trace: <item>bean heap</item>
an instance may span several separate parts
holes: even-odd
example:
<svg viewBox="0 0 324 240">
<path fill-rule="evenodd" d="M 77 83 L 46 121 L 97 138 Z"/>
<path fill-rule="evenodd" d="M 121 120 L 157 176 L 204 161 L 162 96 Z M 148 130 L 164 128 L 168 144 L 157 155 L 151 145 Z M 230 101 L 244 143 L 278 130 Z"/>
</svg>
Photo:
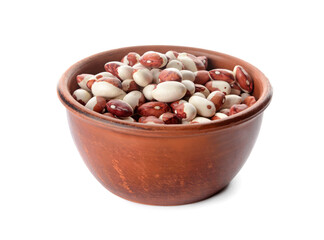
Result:
<svg viewBox="0 0 324 240">
<path fill-rule="evenodd" d="M 225 118 L 242 111 L 254 104 L 256 100 L 254 96 L 250 95 L 253 90 L 253 80 L 243 67 L 238 65 L 234 67 L 233 71 L 219 68 L 208 70 L 208 58 L 204 56 L 197 56 L 187 53 L 180 53 L 170 50 L 164 54 L 152 51 L 146 52 L 141 56 L 135 52 L 130 52 L 119 61 L 108 62 L 104 65 L 105 71 L 97 74 L 81 74 L 77 76 L 77 82 L 81 89 L 74 90 L 73 97 L 87 108 L 110 117 L 132 122 L 138 122 L 148 124 L 184 124 L 203 123 Z"/>
</svg>

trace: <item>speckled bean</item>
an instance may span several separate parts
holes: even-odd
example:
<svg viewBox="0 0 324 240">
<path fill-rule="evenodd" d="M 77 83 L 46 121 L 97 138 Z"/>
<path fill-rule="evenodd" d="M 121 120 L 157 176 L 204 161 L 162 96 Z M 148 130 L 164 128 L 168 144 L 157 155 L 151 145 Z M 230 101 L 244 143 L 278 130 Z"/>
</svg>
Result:
<svg viewBox="0 0 324 240">
<path fill-rule="evenodd" d="M 138 53 L 134 52 L 129 52 L 127 55 L 122 58 L 121 62 L 126 64 L 130 66 L 134 66 L 137 62 L 138 63 L 140 56 Z"/>
<path fill-rule="evenodd" d="M 210 101 L 204 98 L 202 98 L 198 96 L 193 96 L 189 99 L 189 103 L 191 103 L 197 110 L 198 115 L 202 116 L 203 117 L 212 117 L 216 112 L 216 108 L 213 102 Z"/>
<path fill-rule="evenodd" d="M 182 70 L 180 71 L 182 75 L 182 79 L 185 80 L 189 80 L 194 82 L 195 78 L 195 74 L 191 71 L 187 70 Z"/>
<path fill-rule="evenodd" d="M 195 92 L 195 85 L 192 81 L 188 80 L 182 80 L 181 83 L 186 87 L 187 91 L 185 95 L 187 97 L 188 97 L 192 96 Z"/>
<path fill-rule="evenodd" d="M 176 114 L 169 112 L 167 112 L 160 115 L 159 119 L 160 119 L 166 124 L 181 124 L 181 120 Z"/>
<path fill-rule="evenodd" d="M 249 107 L 255 104 L 256 102 L 256 100 L 254 96 L 249 96 L 247 97 L 246 97 L 242 103 L 247 105 Z"/>
<path fill-rule="evenodd" d="M 225 96 L 225 101 L 221 108 L 223 109 L 226 108 L 230 108 L 235 104 L 240 104 L 242 102 L 242 98 L 240 96 L 232 94 L 228 95 Z"/>
<path fill-rule="evenodd" d="M 150 84 L 146 86 L 145 86 L 142 91 L 146 99 L 149 101 L 153 100 L 152 91 L 156 88 L 157 84 Z"/>
<path fill-rule="evenodd" d="M 242 111 L 248 108 L 249 107 L 245 104 L 235 104 L 230 108 L 229 115 L 229 116 L 233 115 Z"/>
<path fill-rule="evenodd" d="M 197 84 L 204 85 L 209 81 L 211 80 L 210 76 L 208 71 L 204 70 L 201 70 L 194 73 L 195 74 L 195 78 L 194 83 Z"/>
<path fill-rule="evenodd" d="M 127 79 L 122 82 L 122 87 L 123 91 L 127 92 L 126 93 L 137 90 L 138 92 L 140 89 L 140 88 L 133 79 Z"/>
<path fill-rule="evenodd" d="M 92 86 L 92 91 L 93 95 L 98 96 L 104 97 L 108 99 L 110 99 L 118 96 L 122 94 L 123 94 L 123 92 L 121 82 L 119 79 L 111 77 L 103 77 L 96 81 Z"/>
<path fill-rule="evenodd" d="M 182 80 L 182 75 L 178 69 L 174 68 L 167 68 L 160 72 L 159 77 L 159 82 L 162 83 L 168 81 L 174 81 L 181 82 Z"/>
<path fill-rule="evenodd" d="M 153 68 L 161 68 L 165 66 L 167 64 L 168 60 L 166 56 L 166 55 L 163 54 L 158 52 L 150 51 L 145 53 L 140 57 L 139 61 L 143 66 Z"/>
<path fill-rule="evenodd" d="M 214 70 L 210 70 L 209 73 L 211 77 L 212 80 L 216 80 L 225 81 L 231 85 L 235 82 L 233 71 L 231 71 L 227 69 L 212 69 Z"/>
<path fill-rule="evenodd" d="M 158 118 L 160 115 L 166 112 L 170 112 L 171 109 L 170 108 L 166 103 L 162 102 L 147 102 L 138 107 L 137 112 L 142 116 L 154 116 Z"/>
<path fill-rule="evenodd" d="M 208 97 L 207 96 L 207 100 L 209 100 L 214 103 L 215 106 L 217 111 L 220 109 L 225 102 L 225 97 L 226 95 L 220 91 L 215 91 L 211 93 L 210 93 Z"/>
<path fill-rule="evenodd" d="M 190 120 L 190 124 L 204 123 L 208 123 L 212 121 L 211 120 L 207 118 L 203 117 L 198 117 L 194 118 L 191 122 Z"/>
<path fill-rule="evenodd" d="M 73 93 L 74 100 L 75 98 L 80 104 L 84 105 L 92 98 L 92 94 L 89 92 L 81 88 L 76 90 Z"/>
<path fill-rule="evenodd" d="M 227 95 L 230 94 L 231 90 L 230 84 L 224 81 L 213 80 L 208 82 L 205 85 L 210 92 L 216 91 L 217 90 L 222 92 Z"/>
<path fill-rule="evenodd" d="M 199 84 L 195 84 L 195 90 L 196 94 L 198 92 L 202 93 L 205 97 L 206 98 L 209 96 L 210 92 L 204 85 Z"/>
<path fill-rule="evenodd" d="M 138 91 L 134 91 L 130 92 L 124 96 L 123 101 L 127 102 L 133 109 L 134 110 L 139 106 L 145 103 L 145 98 L 142 92 Z"/>
<path fill-rule="evenodd" d="M 142 116 L 144 117 L 140 117 L 138 121 L 139 123 L 150 124 L 164 124 L 164 122 L 160 119 L 154 116 Z"/>
<path fill-rule="evenodd" d="M 183 63 L 178 60 L 172 60 L 167 64 L 166 68 L 175 68 L 179 70 L 184 70 L 184 66 Z"/>
<path fill-rule="evenodd" d="M 253 89 L 253 80 L 251 77 L 242 66 L 236 65 L 238 66 L 235 66 L 233 71 L 234 73 L 235 80 L 237 84 L 241 89 L 243 91 L 249 93 L 251 93 Z"/>
<path fill-rule="evenodd" d="M 132 67 L 120 62 L 114 61 L 110 61 L 112 62 L 107 62 L 104 67 L 106 71 L 112 74 L 121 80 L 131 79 L 132 78 L 133 70 L 134 70 Z"/>
<path fill-rule="evenodd" d="M 152 92 L 152 97 L 158 101 L 165 102 L 173 102 L 180 99 L 186 95 L 187 89 L 182 83 L 174 81 L 169 81 L 158 84 L 156 87 Z"/>
<path fill-rule="evenodd" d="M 133 116 L 133 108 L 126 102 L 122 100 L 114 99 L 107 102 L 106 107 L 109 112 L 117 116 L 118 117 L 130 117 L 132 114 Z"/>
<path fill-rule="evenodd" d="M 190 121 L 195 118 L 197 114 L 197 110 L 195 106 L 193 104 L 186 102 L 182 102 L 173 108 L 175 114 L 180 118 L 185 121 Z"/>
<path fill-rule="evenodd" d="M 212 120 L 216 120 L 226 118 L 229 116 L 225 114 L 220 112 L 218 112 L 210 119 Z"/>
<path fill-rule="evenodd" d="M 134 69 L 132 78 L 133 78 L 136 83 L 137 84 L 142 87 L 144 87 L 153 82 L 153 76 L 150 70 L 146 68 L 137 68 L 139 69 Z"/>
<path fill-rule="evenodd" d="M 83 89 L 89 91 L 90 91 L 92 90 L 87 87 L 87 83 L 90 79 L 94 77 L 94 75 L 90 74 L 81 74 L 76 77 L 78 85 Z"/>
<path fill-rule="evenodd" d="M 205 66 L 203 62 L 195 56 L 191 54 L 187 53 L 179 53 L 177 59 L 182 62 L 186 70 L 191 70 L 189 71 L 195 72 L 199 70 L 205 70 Z"/>
<path fill-rule="evenodd" d="M 85 106 L 87 108 L 94 111 L 99 113 L 103 113 L 105 111 L 106 103 L 106 99 L 103 97 L 98 96 L 94 96 L 89 100 Z"/>
</svg>

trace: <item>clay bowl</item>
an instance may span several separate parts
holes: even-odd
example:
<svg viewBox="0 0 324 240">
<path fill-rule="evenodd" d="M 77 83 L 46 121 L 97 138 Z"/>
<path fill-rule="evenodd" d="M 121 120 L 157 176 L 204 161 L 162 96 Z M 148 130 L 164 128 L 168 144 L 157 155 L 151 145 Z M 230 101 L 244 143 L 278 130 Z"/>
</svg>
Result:
<svg viewBox="0 0 324 240">
<path fill-rule="evenodd" d="M 110 191 L 123 198 L 140 203 L 156 205 L 175 205 L 191 203 L 208 198 L 226 187 L 239 171 L 249 156 L 258 135 L 262 120 L 263 112 L 270 102 L 272 95 L 272 89 L 270 83 L 263 73 L 249 63 L 231 56 L 210 50 L 179 46 L 161 46 L 140 46 L 128 47 L 106 51 L 86 58 L 76 63 L 67 70 L 60 80 L 57 88 L 59 97 L 66 108 L 70 129 L 76 145 L 86 165 L 99 182 Z M 258 100 L 254 105 L 246 110 L 225 119 L 202 124 L 180 125 L 147 125 L 139 123 L 132 123 L 107 117 L 87 109 L 76 101 L 71 94 L 78 87 L 75 79 L 78 74 L 85 73 L 95 74 L 104 71 L 103 67 L 106 62 L 114 60 L 119 60 L 131 50 L 141 54 L 150 50 L 164 52 L 171 50 L 191 53 L 195 55 L 206 55 L 209 59 L 209 69 L 217 67 L 231 69 L 238 64 L 244 67 L 254 79 L 255 86 L 253 94 Z"/>
</svg>

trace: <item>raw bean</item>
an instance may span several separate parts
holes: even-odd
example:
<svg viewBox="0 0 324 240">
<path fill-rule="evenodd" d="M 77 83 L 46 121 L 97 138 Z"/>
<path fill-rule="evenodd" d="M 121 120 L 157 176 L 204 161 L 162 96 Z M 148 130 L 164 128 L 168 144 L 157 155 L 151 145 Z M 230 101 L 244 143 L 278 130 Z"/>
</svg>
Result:
<svg viewBox="0 0 324 240">
<path fill-rule="evenodd" d="M 226 118 L 229 116 L 223 113 L 218 112 L 210 119 L 212 120 L 216 120 Z"/>
<path fill-rule="evenodd" d="M 194 83 L 197 84 L 204 85 L 209 81 L 211 80 L 210 76 L 208 71 L 204 70 L 201 70 L 194 73 L 195 74 L 195 78 Z"/>
<path fill-rule="evenodd" d="M 93 83 L 100 79 L 104 77 L 110 77 L 115 78 L 115 76 L 110 73 L 106 72 L 102 72 L 100 73 L 99 73 L 95 75 L 91 78 L 88 80 L 86 84 L 89 89 L 91 90 L 92 88 Z"/>
<path fill-rule="evenodd" d="M 189 103 L 190 103 L 196 107 L 198 115 L 205 117 L 211 117 L 216 113 L 216 109 L 214 103 L 204 98 L 197 96 L 193 96 L 189 99 Z"/>
<path fill-rule="evenodd" d="M 106 106 L 108 111 L 113 114 L 117 116 L 118 117 L 130 117 L 132 114 L 133 116 L 133 110 L 131 106 L 126 102 L 122 100 L 119 100 L 115 99 L 107 102 Z"/>
<path fill-rule="evenodd" d="M 93 77 L 95 76 L 91 74 L 81 74 L 76 77 L 77 78 L 77 82 L 80 87 L 85 90 L 90 91 L 92 90 L 87 87 L 87 82 Z"/>
<path fill-rule="evenodd" d="M 92 87 L 93 83 L 97 81 L 96 77 L 94 76 L 92 77 L 87 81 L 86 85 L 88 89 L 92 90 Z M 114 75 L 113 77 L 115 77 Z"/>
<path fill-rule="evenodd" d="M 254 96 L 250 96 L 246 97 L 242 103 L 247 105 L 249 107 L 256 103 L 256 100 Z"/>
<path fill-rule="evenodd" d="M 185 80 L 189 80 L 194 82 L 195 78 L 195 74 L 192 72 L 188 70 L 182 70 L 180 71 L 182 75 L 182 79 Z"/>
<path fill-rule="evenodd" d="M 123 99 L 123 101 L 127 102 L 133 109 L 134 110 L 139 106 L 144 103 L 145 103 L 145 98 L 142 92 L 138 91 L 131 91 L 133 92 L 129 92 Z"/>
<path fill-rule="evenodd" d="M 99 73 L 94 76 L 96 79 L 97 80 L 101 79 L 99 78 L 108 77 L 116 77 L 114 75 L 108 72 L 102 72 L 100 73 Z"/>
<path fill-rule="evenodd" d="M 190 120 L 190 124 L 203 123 L 207 123 L 211 122 L 211 120 L 207 118 L 203 117 L 198 117 L 194 118 L 191 122 Z"/>
<path fill-rule="evenodd" d="M 140 68 L 138 69 L 134 69 L 133 74 L 133 76 L 132 76 L 134 80 L 139 86 L 144 87 L 153 82 L 153 76 L 150 70 L 146 68 Z"/>
<path fill-rule="evenodd" d="M 203 94 L 204 94 L 205 98 L 207 98 L 209 96 L 210 92 L 204 85 L 199 84 L 195 84 L 195 91 L 196 93 L 199 92 Z"/>
<path fill-rule="evenodd" d="M 242 102 L 242 98 L 240 96 L 234 95 L 226 95 L 225 98 L 225 102 L 222 106 L 221 108 L 223 109 L 224 108 L 230 108 L 235 104 L 240 104 Z"/>
<path fill-rule="evenodd" d="M 126 117 L 124 118 L 119 118 L 122 120 L 129 122 L 136 122 L 134 118 L 130 117 Z"/>
<path fill-rule="evenodd" d="M 173 102 L 180 99 L 184 97 L 187 91 L 186 87 L 181 83 L 180 82 L 172 81 L 169 81 L 158 84 L 156 87 L 152 92 L 152 97 L 158 101 L 165 102 Z"/>
<path fill-rule="evenodd" d="M 130 52 L 122 58 L 121 62 L 115 61 L 108 62 L 104 65 L 106 72 L 101 72 L 95 75 L 91 74 L 81 74 L 77 76 L 77 83 L 81 88 L 73 91 L 73 97 L 88 108 L 103 114 L 108 109 L 106 116 L 117 118 L 125 121 L 158 124 L 176 124 L 205 123 L 214 120 L 222 119 L 239 112 L 256 103 L 255 97 L 250 95 L 253 90 L 253 80 L 243 67 L 238 65 L 234 67 L 233 71 L 227 69 L 217 68 L 208 71 L 208 58 L 204 56 L 197 56 L 184 52 L 180 53 L 170 50 L 164 54 L 154 51 L 145 52 L 142 56 L 135 52 Z"/>
<path fill-rule="evenodd" d="M 105 112 L 104 114 L 103 112 L 103 115 L 114 118 L 117 118 L 115 115 L 109 112 Z"/>
<path fill-rule="evenodd" d="M 165 54 L 169 59 L 170 61 L 175 60 L 176 60 L 179 54 L 178 52 L 171 50 L 165 53 L 167 54 Z"/>
<path fill-rule="evenodd" d="M 134 70 L 132 67 L 120 62 L 114 61 L 110 62 L 107 62 L 104 67 L 106 71 L 112 74 L 121 80 L 131 79 L 132 78 L 133 70 Z"/>
<path fill-rule="evenodd" d="M 140 117 L 138 121 L 139 123 L 152 124 L 164 124 L 164 122 L 160 119 L 154 116 L 142 116 L 144 117 Z"/>
<path fill-rule="evenodd" d="M 140 57 L 139 61 L 143 66 L 153 68 L 160 68 L 164 67 L 167 63 L 168 59 L 167 58 L 164 54 L 158 52 L 150 51 L 145 53 Z"/>
<path fill-rule="evenodd" d="M 225 97 L 226 95 L 220 91 L 215 91 L 211 93 L 210 93 L 208 97 L 207 96 L 207 100 L 209 100 L 214 103 L 215 106 L 217 111 L 220 109 L 225 102 Z"/>
<path fill-rule="evenodd" d="M 226 81 L 228 83 L 232 86 L 232 85 L 235 81 L 234 75 L 232 71 L 225 69 L 212 69 L 214 70 L 210 70 L 209 73 L 212 79 L 213 80 L 217 80 Z"/>
<path fill-rule="evenodd" d="M 157 84 L 148 84 L 150 85 L 145 86 L 143 90 L 142 90 L 145 97 L 145 98 L 149 101 L 153 100 L 152 91 L 156 88 Z"/>
<path fill-rule="evenodd" d="M 198 56 L 197 58 L 202 61 L 203 65 L 204 64 L 206 70 L 208 67 L 208 58 L 205 56 Z"/>
<path fill-rule="evenodd" d="M 73 93 L 73 98 L 77 100 L 80 104 L 84 105 L 92 98 L 92 94 L 85 90 L 81 88 L 76 90 Z"/>
<path fill-rule="evenodd" d="M 205 85 L 210 92 L 216 91 L 217 90 L 222 92 L 226 95 L 230 94 L 231 90 L 231 89 L 230 85 L 227 82 L 223 81 L 214 80 L 207 82 Z"/>
<path fill-rule="evenodd" d="M 192 96 L 195 92 L 195 85 L 192 81 L 188 80 L 182 80 L 181 83 L 186 87 L 187 91 L 185 96 L 188 97 Z"/>
<path fill-rule="evenodd" d="M 167 68 L 160 72 L 159 77 L 159 81 L 160 83 L 168 81 L 176 81 L 181 82 L 182 80 L 182 75 L 178 69 L 174 68 Z"/>
<path fill-rule="evenodd" d="M 140 115 L 145 116 L 154 116 L 158 118 L 161 114 L 168 112 L 170 112 L 171 109 L 170 108 L 166 103 L 162 102 L 147 102 L 138 107 L 137 111 Z"/>
<path fill-rule="evenodd" d="M 242 103 L 245 99 L 246 98 L 251 95 L 248 93 L 243 92 L 241 95 L 242 99 Z"/>
<path fill-rule="evenodd" d="M 134 69 L 146 68 L 150 70 L 152 68 L 148 68 L 143 65 L 139 62 L 132 66 L 133 68 Z"/>
<path fill-rule="evenodd" d="M 234 82 L 231 86 L 231 90 L 230 94 L 240 95 L 241 94 L 241 90 L 239 86 L 235 83 Z"/>
<path fill-rule="evenodd" d="M 94 82 L 94 84 L 92 86 L 92 91 L 93 95 L 98 96 L 104 97 L 108 99 L 110 99 L 118 96 L 122 94 L 123 94 L 123 92 L 121 82 L 119 79 L 110 77 L 104 77 Z"/>
<path fill-rule="evenodd" d="M 172 60 L 167 64 L 166 68 L 175 68 L 179 70 L 184 70 L 184 65 L 182 64 L 183 63 L 177 60 Z"/>
<path fill-rule="evenodd" d="M 180 118 L 185 121 L 190 121 L 195 118 L 197 114 L 197 110 L 195 106 L 190 103 L 186 102 L 182 102 L 173 108 L 174 109 L 174 113 Z"/>
<path fill-rule="evenodd" d="M 154 68 L 150 70 L 152 74 L 153 78 L 153 79 L 152 83 L 157 84 L 160 82 L 159 77 L 160 74 L 162 70 L 157 68 Z"/>
<path fill-rule="evenodd" d="M 176 107 L 180 104 L 185 103 L 189 103 L 187 101 L 183 100 L 178 100 L 176 101 L 171 103 L 170 106 L 173 111 L 174 111 Z"/>
<path fill-rule="evenodd" d="M 206 97 L 203 93 L 199 92 L 195 92 L 192 96 L 198 96 L 203 98 L 207 98 Z"/>
<path fill-rule="evenodd" d="M 121 62 L 126 64 L 130 66 L 134 66 L 137 62 L 138 63 L 140 56 L 138 53 L 134 52 L 129 52 L 127 55 L 122 58 Z"/>
<path fill-rule="evenodd" d="M 165 113 L 164 113 L 158 118 L 160 119 L 166 124 L 181 124 L 181 120 L 176 114 L 169 112 Z"/>
<path fill-rule="evenodd" d="M 102 97 L 98 96 L 94 96 L 89 100 L 85 106 L 87 108 L 94 111 L 99 113 L 103 113 L 105 111 L 106 103 L 106 99 Z"/>
<path fill-rule="evenodd" d="M 104 77 L 110 77 L 115 78 L 115 76 L 110 73 L 106 72 L 103 72 L 99 73 L 95 75 L 88 80 L 86 84 L 86 85 L 91 91 L 93 83 L 100 79 Z"/>
<path fill-rule="evenodd" d="M 242 111 L 248 108 L 249 107 L 245 104 L 234 104 L 230 109 L 229 116 L 233 115 Z"/>
<path fill-rule="evenodd" d="M 243 92 L 251 93 L 253 89 L 253 80 L 251 77 L 245 70 L 242 66 L 236 65 L 238 66 L 235 66 L 233 71 L 236 82 Z"/>
<path fill-rule="evenodd" d="M 189 71 L 195 72 L 199 70 L 205 70 L 205 66 L 202 61 L 195 56 L 191 54 L 187 53 L 179 53 L 177 59 L 182 62 L 186 70 L 191 70 Z"/>
<path fill-rule="evenodd" d="M 228 116 L 229 114 L 230 109 L 226 108 L 224 109 L 222 109 L 218 112 L 221 113 L 222 113 Z"/>
<path fill-rule="evenodd" d="M 122 87 L 123 91 L 127 92 L 126 93 L 137 90 L 138 92 L 140 89 L 140 88 L 133 79 L 127 79 L 122 82 Z"/>
<path fill-rule="evenodd" d="M 124 96 L 125 98 L 126 92 L 122 91 L 123 92 L 119 95 L 111 99 L 116 99 L 123 100 Z"/>
</svg>

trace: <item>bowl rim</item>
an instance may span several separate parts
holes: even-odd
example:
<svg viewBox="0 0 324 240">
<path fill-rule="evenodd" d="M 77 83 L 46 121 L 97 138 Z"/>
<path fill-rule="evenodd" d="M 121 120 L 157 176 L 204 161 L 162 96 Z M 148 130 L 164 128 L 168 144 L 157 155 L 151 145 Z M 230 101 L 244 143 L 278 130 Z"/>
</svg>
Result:
<svg viewBox="0 0 324 240">
<path fill-rule="evenodd" d="M 257 68 L 251 64 L 243 60 L 230 55 L 211 50 L 199 48 L 173 45 L 140 45 L 138 46 L 132 46 L 113 49 L 97 53 L 87 57 L 75 63 L 66 70 L 59 80 L 57 87 L 57 93 L 60 100 L 66 108 L 86 120 L 105 126 L 109 126 L 126 130 L 137 130 L 139 131 L 148 130 L 156 132 L 185 131 L 217 129 L 230 127 L 247 121 L 262 113 L 267 107 L 271 100 L 273 92 L 272 87 L 267 77 Z M 205 123 L 187 124 L 160 124 L 147 124 L 135 122 L 130 122 L 115 118 L 109 117 L 86 108 L 74 99 L 68 88 L 68 84 L 69 80 L 76 72 L 80 68 L 98 57 L 120 52 L 118 51 L 135 51 L 140 48 L 149 49 L 160 48 L 165 46 L 171 50 L 178 48 L 186 49 L 189 52 L 200 52 L 209 55 L 214 54 L 224 58 L 230 58 L 241 63 L 240 65 L 253 69 L 259 74 L 263 89 L 259 98 L 255 104 L 243 111 L 229 117 Z"/>
</svg>

